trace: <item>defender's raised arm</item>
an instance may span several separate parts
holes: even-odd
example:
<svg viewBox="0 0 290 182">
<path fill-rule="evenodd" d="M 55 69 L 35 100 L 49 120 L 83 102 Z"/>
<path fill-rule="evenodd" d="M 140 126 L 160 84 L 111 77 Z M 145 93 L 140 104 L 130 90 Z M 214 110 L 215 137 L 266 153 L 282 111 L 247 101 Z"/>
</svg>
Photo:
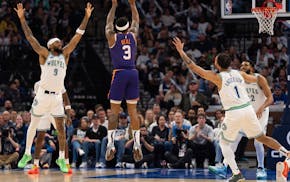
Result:
<svg viewBox="0 0 290 182">
<path fill-rule="evenodd" d="M 46 57 L 48 54 L 48 49 L 40 45 L 36 38 L 34 37 L 32 32 L 27 23 L 25 17 L 25 10 L 22 3 L 18 3 L 17 6 L 17 8 L 14 8 L 14 9 L 18 16 L 24 33 L 26 38 L 32 46 L 33 50 L 41 56 L 42 56 Z"/>
</svg>

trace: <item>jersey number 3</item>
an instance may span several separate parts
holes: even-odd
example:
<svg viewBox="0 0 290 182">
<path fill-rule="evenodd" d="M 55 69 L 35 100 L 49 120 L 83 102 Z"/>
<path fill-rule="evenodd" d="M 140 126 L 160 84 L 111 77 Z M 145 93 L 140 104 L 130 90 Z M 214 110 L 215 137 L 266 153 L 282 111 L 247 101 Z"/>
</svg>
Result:
<svg viewBox="0 0 290 182">
<path fill-rule="evenodd" d="M 124 51 L 123 59 L 126 60 L 130 60 L 131 58 L 131 49 L 130 45 L 124 45 L 122 48 Z"/>
<path fill-rule="evenodd" d="M 57 76 L 58 72 L 58 70 L 59 69 L 55 68 L 53 74 L 55 76 Z"/>
</svg>

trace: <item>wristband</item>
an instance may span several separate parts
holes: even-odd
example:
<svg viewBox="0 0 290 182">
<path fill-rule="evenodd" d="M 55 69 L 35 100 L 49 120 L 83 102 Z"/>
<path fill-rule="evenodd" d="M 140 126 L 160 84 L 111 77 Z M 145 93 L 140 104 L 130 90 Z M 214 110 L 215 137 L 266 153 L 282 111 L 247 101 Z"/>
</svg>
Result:
<svg viewBox="0 0 290 182">
<path fill-rule="evenodd" d="M 67 110 L 71 109 L 71 105 L 66 105 L 65 108 L 65 110 Z"/>
<path fill-rule="evenodd" d="M 85 33 L 85 30 L 82 30 L 78 28 L 76 31 L 76 33 L 78 33 L 82 35 Z"/>
</svg>

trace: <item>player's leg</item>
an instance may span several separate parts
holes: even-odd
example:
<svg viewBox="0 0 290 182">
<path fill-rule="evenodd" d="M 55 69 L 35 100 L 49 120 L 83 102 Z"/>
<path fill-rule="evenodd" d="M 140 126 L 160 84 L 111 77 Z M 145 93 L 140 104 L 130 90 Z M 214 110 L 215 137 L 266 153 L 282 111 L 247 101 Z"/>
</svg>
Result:
<svg viewBox="0 0 290 182">
<path fill-rule="evenodd" d="M 61 171 L 67 173 L 68 171 L 68 169 L 65 160 L 65 151 L 66 139 L 64 125 L 64 118 L 62 117 L 54 117 L 55 119 L 56 124 L 56 128 L 58 132 L 58 136 L 57 134 L 59 145 L 59 158 L 57 159 L 57 163 L 59 166 Z"/>
<path fill-rule="evenodd" d="M 264 154 L 265 152 L 263 144 L 255 139 L 254 142 L 255 149 L 256 151 L 258 166 L 256 173 L 256 178 L 259 179 L 266 179 L 267 177 L 267 172 L 265 171 L 264 164 Z M 269 109 L 267 109 L 262 113 L 262 117 L 259 120 L 259 121 L 264 133 L 266 133 L 268 120 L 269 116 Z"/>
<path fill-rule="evenodd" d="M 221 127 L 222 129 L 219 140 L 219 142 L 224 158 L 225 163 L 229 165 L 232 171 L 233 175 L 229 180 L 230 181 L 236 181 L 240 180 L 241 181 L 245 180 L 240 171 L 235 160 L 235 157 L 234 152 L 231 147 L 231 143 L 233 143 L 237 137 L 238 133 L 241 129 L 241 123 L 244 122 L 242 116 L 243 112 L 240 112 L 240 110 L 235 110 L 231 111 L 226 111 L 224 120 Z M 212 172 L 222 177 L 226 177 L 227 167 L 225 166 L 220 167 L 210 166 L 209 169 Z"/>
<path fill-rule="evenodd" d="M 118 116 L 120 112 L 120 108 L 122 100 L 123 99 L 126 85 L 126 76 L 123 71 L 118 71 L 114 70 L 112 78 L 110 90 L 108 96 L 110 100 L 110 104 L 112 112 L 108 119 L 109 120 L 108 129 L 108 140 L 105 158 L 108 162 L 114 158 L 116 151 L 114 144 L 114 132 L 117 126 L 118 122 Z"/>
<path fill-rule="evenodd" d="M 46 131 L 41 130 L 43 131 L 38 131 L 37 136 L 35 147 L 34 158 L 34 163 L 33 168 L 28 171 L 28 174 L 38 174 L 39 172 L 39 165 L 40 153 L 43 146 L 43 143 Z M 43 122 L 45 121 L 40 121 Z"/>
<path fill-rule="evenodd" d="M 130 125 L 132 130 L 132 135 L 134 140 L 133 151 L 133 157 L 136 162 L 141 161 L 143 157 L 140 141 L 140 122 L 138 118 L 137 107 L 137 103 L 139 99 L 139 82 L 138 71 L 136 70 L 128 70 L 127 73 L 128 77 L 127 83 L 127 87 L 125 91 L 125 96 L 127 104 L 128 111 L 131 121 Z"/>
<path fill-rule="evenodd" d="M 49 102 L 47 98 L 44 93 L 40 90 L 38 90 L 38 92 L 35 98 L 34 99 L 31 110 L 31 121 L 30 123 L 27 131 L 26 144 L 25 152 L 23 156 L 19 162 L 18 163 L 18 167 L 20 168 L 24 168 L 28 162 L 32 159 L 31 152 L 31 148 L 36 132 L 36 130 L 40 121 L 40 119 L 47 111 L 47 102 Z"/>
</svg>

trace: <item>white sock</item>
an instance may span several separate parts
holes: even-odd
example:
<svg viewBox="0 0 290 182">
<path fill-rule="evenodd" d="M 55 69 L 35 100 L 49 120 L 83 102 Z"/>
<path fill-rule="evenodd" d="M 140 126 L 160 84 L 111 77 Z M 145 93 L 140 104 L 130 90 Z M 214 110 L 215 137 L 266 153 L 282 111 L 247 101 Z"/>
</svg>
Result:
<svg viewBox="0 0 290 182">
<path fill-rule="evenodd" d="M 222 139 L 221 138 L 220 144 L 220 148 L 221 146 L 222 153 L 225 159 L 226 163 L 228 163 L 231 169 L 233 174 L 236 175 L 240 173 L 240 171 L 235 160 L 235 156 L 234 153 L 231 148 L 230 143 L 227 142 Z"/>
<path fill-rule="evenodd" d="M 132 130 L 134 141 L 135 144 L 135 141 L 137 145 L 140 145 L 140 130 Z"/>
<path fill-rule="evenodd" d="M 34 165 L 39 166 L 39 159 L 34 159 Z"/>
<path fill-rule="evenodd" d="M 264 169 L 264 148 L 263 144 L 259 142 L 255 139 L 254 141 L 254 145 L 256 150 L 257 159 L 258 163 L 258 167 L 260 167 Z"/>
<path fill-rule="evenodd" d="M 114 138 L 115 130 L 108 130 L 108 144 L 114 142 Z"/>
<path fill-rule="evenodd" d="M 66 164 L 69 164 L 69 159 L 67 159 L 69 158 L 65 159 Z"/>
<path fill-rule="evenodd" d="M 59 151 L 59 159 L 64 159 L 65 157 L 65 152 L 63 151 Z"/>
<path fill-rule="evenodd" d="M 279 151 L 283 156 L 288 157 L 287 154 L 288 156 L 289 151 L 282 146 L 281 146 L 279 150 Z"/>
<path fill-rule="evenodd" d="M 28 128 L 27 133 L 26 143 L 25 154 L 30 155 L 31 155 L 31 148 L 33 141 L 34 138 L 36 133 L 36 130 L 38 126 L 40 119 L 40 118 L 33 115 L 31 115 L 31 121 Z"/>
</svg>

